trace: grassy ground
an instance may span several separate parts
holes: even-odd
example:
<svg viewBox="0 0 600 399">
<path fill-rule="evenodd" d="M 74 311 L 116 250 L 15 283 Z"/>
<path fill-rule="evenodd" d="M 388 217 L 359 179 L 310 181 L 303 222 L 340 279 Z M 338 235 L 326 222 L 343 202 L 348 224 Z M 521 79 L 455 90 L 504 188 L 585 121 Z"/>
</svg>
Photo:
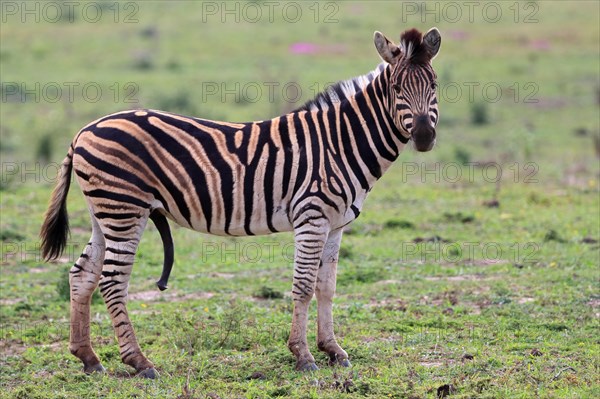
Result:
<svg viewBox="0 0 600 399">
<path fill-rule="evenodd" d="M 600 315 L 598 160 L 600 82 L 598 5 L 593 2 L 499 3 L 502 17 L 495 22 L 492 8 L 475 7 L 471 24 L 468 8 L 460 2 L 461 19 L 441 2 L 429 14 L 410 7 L 418 3 L 302 3 L 300 19 L 286 3 L 276 3 L 271 22 L 264 3 L 259 20 L 246 3 L 239 3 L 237 15 L 225 13 L 221 2 L 200 4 L 188 2 L 84 3 L 57 23 L 50 22 L 54 15 L 40 3 L 40 22 L 13 13 L 4 2 L 2 10 L 0 131 L 2 138 L 0 325 L 0 398 L 169 397 L 173 398 L 360 397 L 434 398 L 439 394 L 460 398 L 591 398 L 600 396 L 598 323 Z M 235 239 L 217 238 L 175 228 L 176 262 L 169 290 L 160 294 L 154 284 L 161 272 L 162 252 L 157 231 L 150 226 L 142 241 L 132 279 L 129 307 L 141 346 L 162 374 L 157 382 L 134 378 L 120 360 L 107 312 L 100 298 L 93 300 L 92 341 L 109 373 L 86 377 L 68 350 L 68 269 L 89 237 L 89 219 L 76 184 L 68 199 L 73 232 L 66 253 L 58 263 L 44 264 L 39 259 L 37 234 L 53 182 L 54 162 L 60 162 L 74 133 L 87 122 L 106 113 L 141 106 L 229 120 L 262 119 L 282 113 L 312 96 L 325 83 L 366 72 L 378 63 L 371 39 L 374 29 L 394 38 L 406 27 L 426 29 L 435 24 L 443 34 L 442 50 L 434 65 L 440 78 L 440 146 L 424 155 L 407 151 L 374 189 L 360 217 L 344 235 L 335 310 L 338 335 L 354 366 L 350 369 L 328 368 L 325 356 L 317 353 L 313 327 L 309 339 L 321 370 L 305 374 L 293 372 L 294 360 L 286 347 L 291 307 L 292 236 L 288 235 Z M 292 44 L 311 43 L 315 54 L 295 54 Z M 95 23 L 91 7 L 83 14 L 83 4 L 102 7 L 102 18 Z M 303 91 L 300 97 L 280 90 L 286 83 Z M 102 89 L 97 102 L 83 85 Z M 280 82 L 271 99 L 268 93 L 270 82 Z M 501 97 L 495 102 L 494 88 L 501 87 Z M 76 83 L 72 99 L 66 88 Z"/>
</svg>

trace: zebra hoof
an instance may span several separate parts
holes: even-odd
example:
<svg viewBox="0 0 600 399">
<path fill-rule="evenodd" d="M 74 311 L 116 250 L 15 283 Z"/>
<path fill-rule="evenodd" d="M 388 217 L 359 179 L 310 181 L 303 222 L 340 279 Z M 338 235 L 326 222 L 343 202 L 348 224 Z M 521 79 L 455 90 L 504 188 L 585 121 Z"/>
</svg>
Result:
<svg viewBox="0 0 600 399">
<path fill-rule="evenodd" d="M 297 364 L 296 368 L 298 371 L 307 372 L 319 370 L 319 367 L 313 362 L 307 362 L 302 364 L 300 363 Z"/>
<path fill-rule="evenodd" d="M 348 368 L 352 366 L 348 359 L 346 354 L 342 355 L 345 357 L 341 357 L 334 353 L 333 352 L 330 356 L 329 362 L 329 366 L 333 366 L 338 365 L 342 367 Z"/>
<path fill-rule="evenodd" d="M 97 363 L 97 364 L 89 366 L 84 366 L 84 373 L 89 374 L 98 373 L 102 373 L 106 372 L 106 370 L 102 365 L 101 363 Z"/>
<path fill-rule="evenodd" d="M 155 368 L 150 368 L 143 370 L 138 373 L 138 376 L 149 379 L 155 379 L 159 378 L 159 374 L 156 370 Z"/>
</svg>

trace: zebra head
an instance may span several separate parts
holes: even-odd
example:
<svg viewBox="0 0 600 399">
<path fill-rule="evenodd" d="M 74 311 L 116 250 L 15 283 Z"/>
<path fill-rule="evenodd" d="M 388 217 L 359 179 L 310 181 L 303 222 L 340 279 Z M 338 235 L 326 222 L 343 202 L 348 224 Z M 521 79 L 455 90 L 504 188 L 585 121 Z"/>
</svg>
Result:
<svg viewBox="0 0 600 399">
<path fill-rule="evenodd" d="M 438 121 L 438 103 L 436 95 L 436 75 L 431 65 L 431 61 L 438 54 L 441 42 L 440 32 L 435 28 L 431 28 L 424 36 L 415 29 L 404 32 L 401 36 L 399 45 L 394 44 L 379 32 L 375 32 L 374 37 L 375 46 L 383 60 L 390 64 L 390 70 L 387 95 L 388 99 L 388 111 L 393 118 L 397 128 L 411 138 L 417 151 L 428 151 L 432 149 L 436 140 L 435 128 Z"/>
</svg>

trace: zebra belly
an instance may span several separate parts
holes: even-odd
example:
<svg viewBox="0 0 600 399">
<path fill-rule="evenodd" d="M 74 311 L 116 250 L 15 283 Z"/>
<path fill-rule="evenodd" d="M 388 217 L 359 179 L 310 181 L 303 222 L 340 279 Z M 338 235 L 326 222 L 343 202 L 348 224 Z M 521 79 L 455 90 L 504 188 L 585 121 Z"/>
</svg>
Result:
<svg viewBox="0 0 600 399">
<path fill-rule="evenodd" d="M 160 209 L 166 214 L 168 218 L 180 225 L 199 232 L 221 236 L 239 236 L 266 235 L 279 232 L 288 232 L 294 230 L 286 210 L 285 206 L 277 206 L 270 212 L 270 216 L 266 217 L 267 213 L 263 206 L 259 206 L 255 207 L 247 219 L 244 207 L 244 203 L 234 204 L 232 210 L 228 212 L 231 216 L 228 218 L 222 213 L 213 213 L 210 224 L 204 214 L 196 212 L 191 214 L 189 222 L 179 215 L 175 215 L 165 211 L 161 203 L 156 203 L 154 209 Z"/>
</svg>

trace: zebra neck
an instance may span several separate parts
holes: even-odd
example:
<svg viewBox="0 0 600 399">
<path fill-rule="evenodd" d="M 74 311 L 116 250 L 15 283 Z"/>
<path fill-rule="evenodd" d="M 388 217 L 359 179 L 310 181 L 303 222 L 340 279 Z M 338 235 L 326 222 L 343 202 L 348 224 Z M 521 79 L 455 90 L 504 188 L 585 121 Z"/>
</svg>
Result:
<svg viewBox="0 0 600 399">
<path fill-rule="evenodd" d="M 338 126 L 339 130 L 340 145 L 344 148 L 347 159 L 362 187 L 367 190 L 371 189 L 376 181 L 380 178 L 396 159 L 404 147 L 407 140 L 396 127 L 388 112 L 387 98 L 383 95 L 385 91 L 385 81 L 380 75 L 362 90 L 335 108 L 339 122 Z"/>
</svg>

